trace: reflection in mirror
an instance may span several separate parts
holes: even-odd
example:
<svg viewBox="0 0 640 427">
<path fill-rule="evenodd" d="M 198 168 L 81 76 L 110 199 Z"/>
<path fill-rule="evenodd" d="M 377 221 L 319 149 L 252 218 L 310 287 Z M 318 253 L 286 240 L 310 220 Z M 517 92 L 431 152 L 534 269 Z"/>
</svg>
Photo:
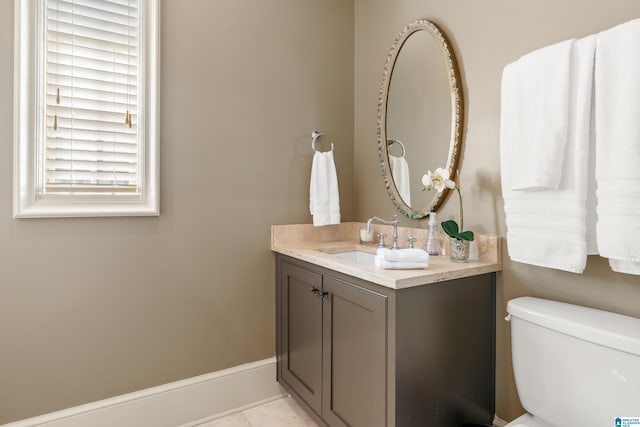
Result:
<svg viewBox="0 0 640 427">
<path fill-rule="evenodd" d="M 393 164 L 397 162 L 393 152 L 389 152 L 390 165 L 394 182 L 403 200 L 408 206 L 423 207 L 429 203 L 435 194 L 422 191 L 421 178 L 425 172 L 446 165 L 450 137 L 451 107 L 447 69 L 443 60 L 440 45 L 428 31 L 416 31 L 405 42 L 394 66 L 388 91 L 386 124 L 387 138 L 405 141 L 405 155 L 403 160 L 407 167 L 406 174 L 397 174 Z"/>
<path fill-rule="evenodd" d="M 378 109 L 378 121 L 379 149 L 383 174 L 391 198 L 402 213 L 412 218 L 423 218 L 430 211 L 435 211 L 445 196 L 422 191 L 421 178 L 427 171 L 442 167 L 449 169 L 451 176 L 455 174 L 461 140 L 462 116 L 462 96 L 456 62 L 451 49 L 441 31 L 432 23 L 426 20 L 418 20 L 409 24 L 397 38 L 387 59 Z"/>
<path fill-rule="evenodd" d="M 394 182 L 401 198 L 407 205 L 411 206 L 411 187 L 412 177 L 409 171 L 409 165 L 406 159 L 406 149 L 404 145 L 400 140 L 387 138 L 387 147 L 389 159 L 389 163 Z M 392 147 L 394 148 L 398 147 L 399 152 L 396 153 L 392 151 Z"/>
</svg>

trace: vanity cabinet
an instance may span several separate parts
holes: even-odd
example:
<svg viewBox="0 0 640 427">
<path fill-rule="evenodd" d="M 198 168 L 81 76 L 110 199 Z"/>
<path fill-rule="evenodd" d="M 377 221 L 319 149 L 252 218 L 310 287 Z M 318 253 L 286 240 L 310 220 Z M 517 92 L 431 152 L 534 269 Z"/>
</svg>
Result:
<svg viewBox="0 0 640 427">
<path fill-rule="evenodd" d="M 425 427 L 454 427 L 467 423 L 492 424 L 494 414 L 495 336 L 495 274 L 491 273 L 401 289 L 391 289 L 277 253 L 276 258 L 276 304 L 277 370 L 278 380 L 317 421 L 332 427 Z"/>
</svg>

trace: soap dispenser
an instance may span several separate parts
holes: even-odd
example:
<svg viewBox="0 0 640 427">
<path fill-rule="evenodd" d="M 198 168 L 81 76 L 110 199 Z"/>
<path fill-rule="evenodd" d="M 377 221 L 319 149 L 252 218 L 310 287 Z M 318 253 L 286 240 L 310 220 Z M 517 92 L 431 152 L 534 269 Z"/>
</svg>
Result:
<svg viewBox="0 0 640 427">
<path fill-rule="evenodd" d="M 426 243 L 426 252 L 430 255 L 441 255 L 441 241 L 439 236 L 435 212 L 429 212 L 428 235 Z"/>
</svg>

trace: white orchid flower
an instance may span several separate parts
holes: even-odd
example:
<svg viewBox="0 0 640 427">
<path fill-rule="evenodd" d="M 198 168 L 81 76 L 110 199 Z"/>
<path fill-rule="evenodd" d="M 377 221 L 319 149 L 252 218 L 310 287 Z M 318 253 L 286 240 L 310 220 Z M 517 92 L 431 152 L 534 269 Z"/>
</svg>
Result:
<svg viewBox="0 0 640 427">
<path fill-rule="evenodd" d="M 469 231 L 464 231 L 463 212 L 463 202 L 460 188 L 453 180 L 449 179 L 450 175 L 449 170 L 439 167 L 433 173 L 429 169 L 422 179 L 423 191 L 429 190 L 433 187 L 441 194 L 445 188 L 451 189 L 455 189 L 458 195 L 459 202 L 460 222 L 460 226 L 453 220 L 449 220 L 442 222 L 442 227 L 446 234 L 455 239 L 472 241 L 475 238 L 473 232 Z"/>
<path fill-rule="evenodd" d="M 422 181 L 423 186 L 424 185 L 425 189 L 430 191 L 433 187 L 437 187 L 436 185 L 438 180 L 434 173 L 433 173 L 429 170 L 426 172 L 428 173 L 423 176 Z"/>
<path fill-rule="evenodd" d="M 433 172 L 429 171 L 423 176 L 422 180 L 422 184 L 429 190 L 433 187 L 441 194 L 445 188 L 453 189 L 456 185 L 455 182 L 449 179 L 450 174 L 448 170 L 442 168 L 438 168 Z"/>
<path fill-rule="evenodd" d="M 426 187 L 427 190 L 430 190 L 432 185 L 433 185 L 431 175 L 431 171 L 428 171 L 427 174 L 424 175 L 422 179 L 422 183 L 424 187 Z"/>
</svg>

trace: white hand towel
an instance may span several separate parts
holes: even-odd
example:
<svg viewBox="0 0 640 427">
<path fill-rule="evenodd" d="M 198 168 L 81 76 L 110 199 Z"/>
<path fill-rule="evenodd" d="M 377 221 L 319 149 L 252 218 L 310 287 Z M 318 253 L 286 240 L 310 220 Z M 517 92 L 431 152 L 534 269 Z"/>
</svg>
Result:
<svg viewBox="0 0 640 427">
<path fill-rule="evenodd" d="M 429 256 L 425 250 L 412 248 L 398 249 L 378 248 L 374 263 L 378 268 L 385 269 L 424 269 L 428 267 Z"/>
<path fill-rule="evenodd" d="M 310 183 L 310 211 L 313 216 L 313 226 L 321 226 L 340 223 L 340 213 L 338 183 L 334 159 L 332 151 L 326 152 L 322 152 L 316 151 L 313 158 L 312 165 Z"/>
<path fill-rule="evenodd" d="M 385 261 L 394 262 L 428 263 L 429 257 L 428 253 L 424 249 L 413 248 L 397 249 L 379 248 L 376 255 L 382 257 Z"/>
<path fill-rule="evenodd" d="M 389 159 L 390 167 L 395 185 L 401 197 L 408 206 L 411 206 L 411 200 L 410 191 L 411 183 L 408 164 L 405 158 L 389 155 Z"/>
<path fill-rule="evenodd" d="M 424 269 L 428 268 L 428 263 L 422 262 L 400 262 L 386 261 L 382 256 L 375 256 L 374 263 L 378 268 L 383 269 L 408 270 L 406 269 Z"/>
<path fill-rule="evenodd" d="M 531 160 L 514 155 L 520 142 L 513 137 L 520 132 L 515 128 L 521 123 L 516 114 L 522 114 L 511 107 L 515 101 L 513 97 L 522 96 L 518 88 L 520 83 L 511 66 L 506 67 L 503 74 L 501 98 L 501 135 L 500 152 L 502 188 L 507 222 L 507 239 L 510 258 L 515 261 L 578 273 L 583 272 L 586 265 L 587 254 L 596 251 L 588 245 L 588 229 L 596 227 L 592 215 L 587 215 L 587 199 L 595 190 L 589 179 L 589 153 L 593 145 L 591 126 L 594 51 L 595 47 L 595 37 L 591 36 L 572 43 L 568 111 L 565 115 L 567 133 L 562 164 L 553 172 L 559 180 L 558 190 L 514 191 L 512 183 L 513 173 Z M 532 92 L 527 97 L 536 97 Z M 526 103 L 527 99 L 518 100 Z"/>
<path fill-rule="evenodd" d="M 597 237 L 600 254 L 610 259 L 610 265 L 614 270 L 639 275 L 640 269 L 636 264 L 640 262 L 640 166 L 640 82 L 640 19 L 635 19 L 598 34 L 597 40 L 595 84 L 596 166 L 598 209 Z"/>
<path fill-rule="evenodd" d="M 568 123 L 571 62 L 571 54 L 574 40 L 569 40 L 528 53 L 506 68 L 503 77 L 515 80 L 509 89 L 510 93 L 503 100 L 502 108 L 510 111 L 512 124 L 507 132 L 503 136 L 512 147 L 511 159 L 519 167 L 512 169 L 511 186 L 512 190 L 547 189 L 558 189 L 560 182 L 560 171 L 563 164 L 568 132 Z"/>
</svg>

